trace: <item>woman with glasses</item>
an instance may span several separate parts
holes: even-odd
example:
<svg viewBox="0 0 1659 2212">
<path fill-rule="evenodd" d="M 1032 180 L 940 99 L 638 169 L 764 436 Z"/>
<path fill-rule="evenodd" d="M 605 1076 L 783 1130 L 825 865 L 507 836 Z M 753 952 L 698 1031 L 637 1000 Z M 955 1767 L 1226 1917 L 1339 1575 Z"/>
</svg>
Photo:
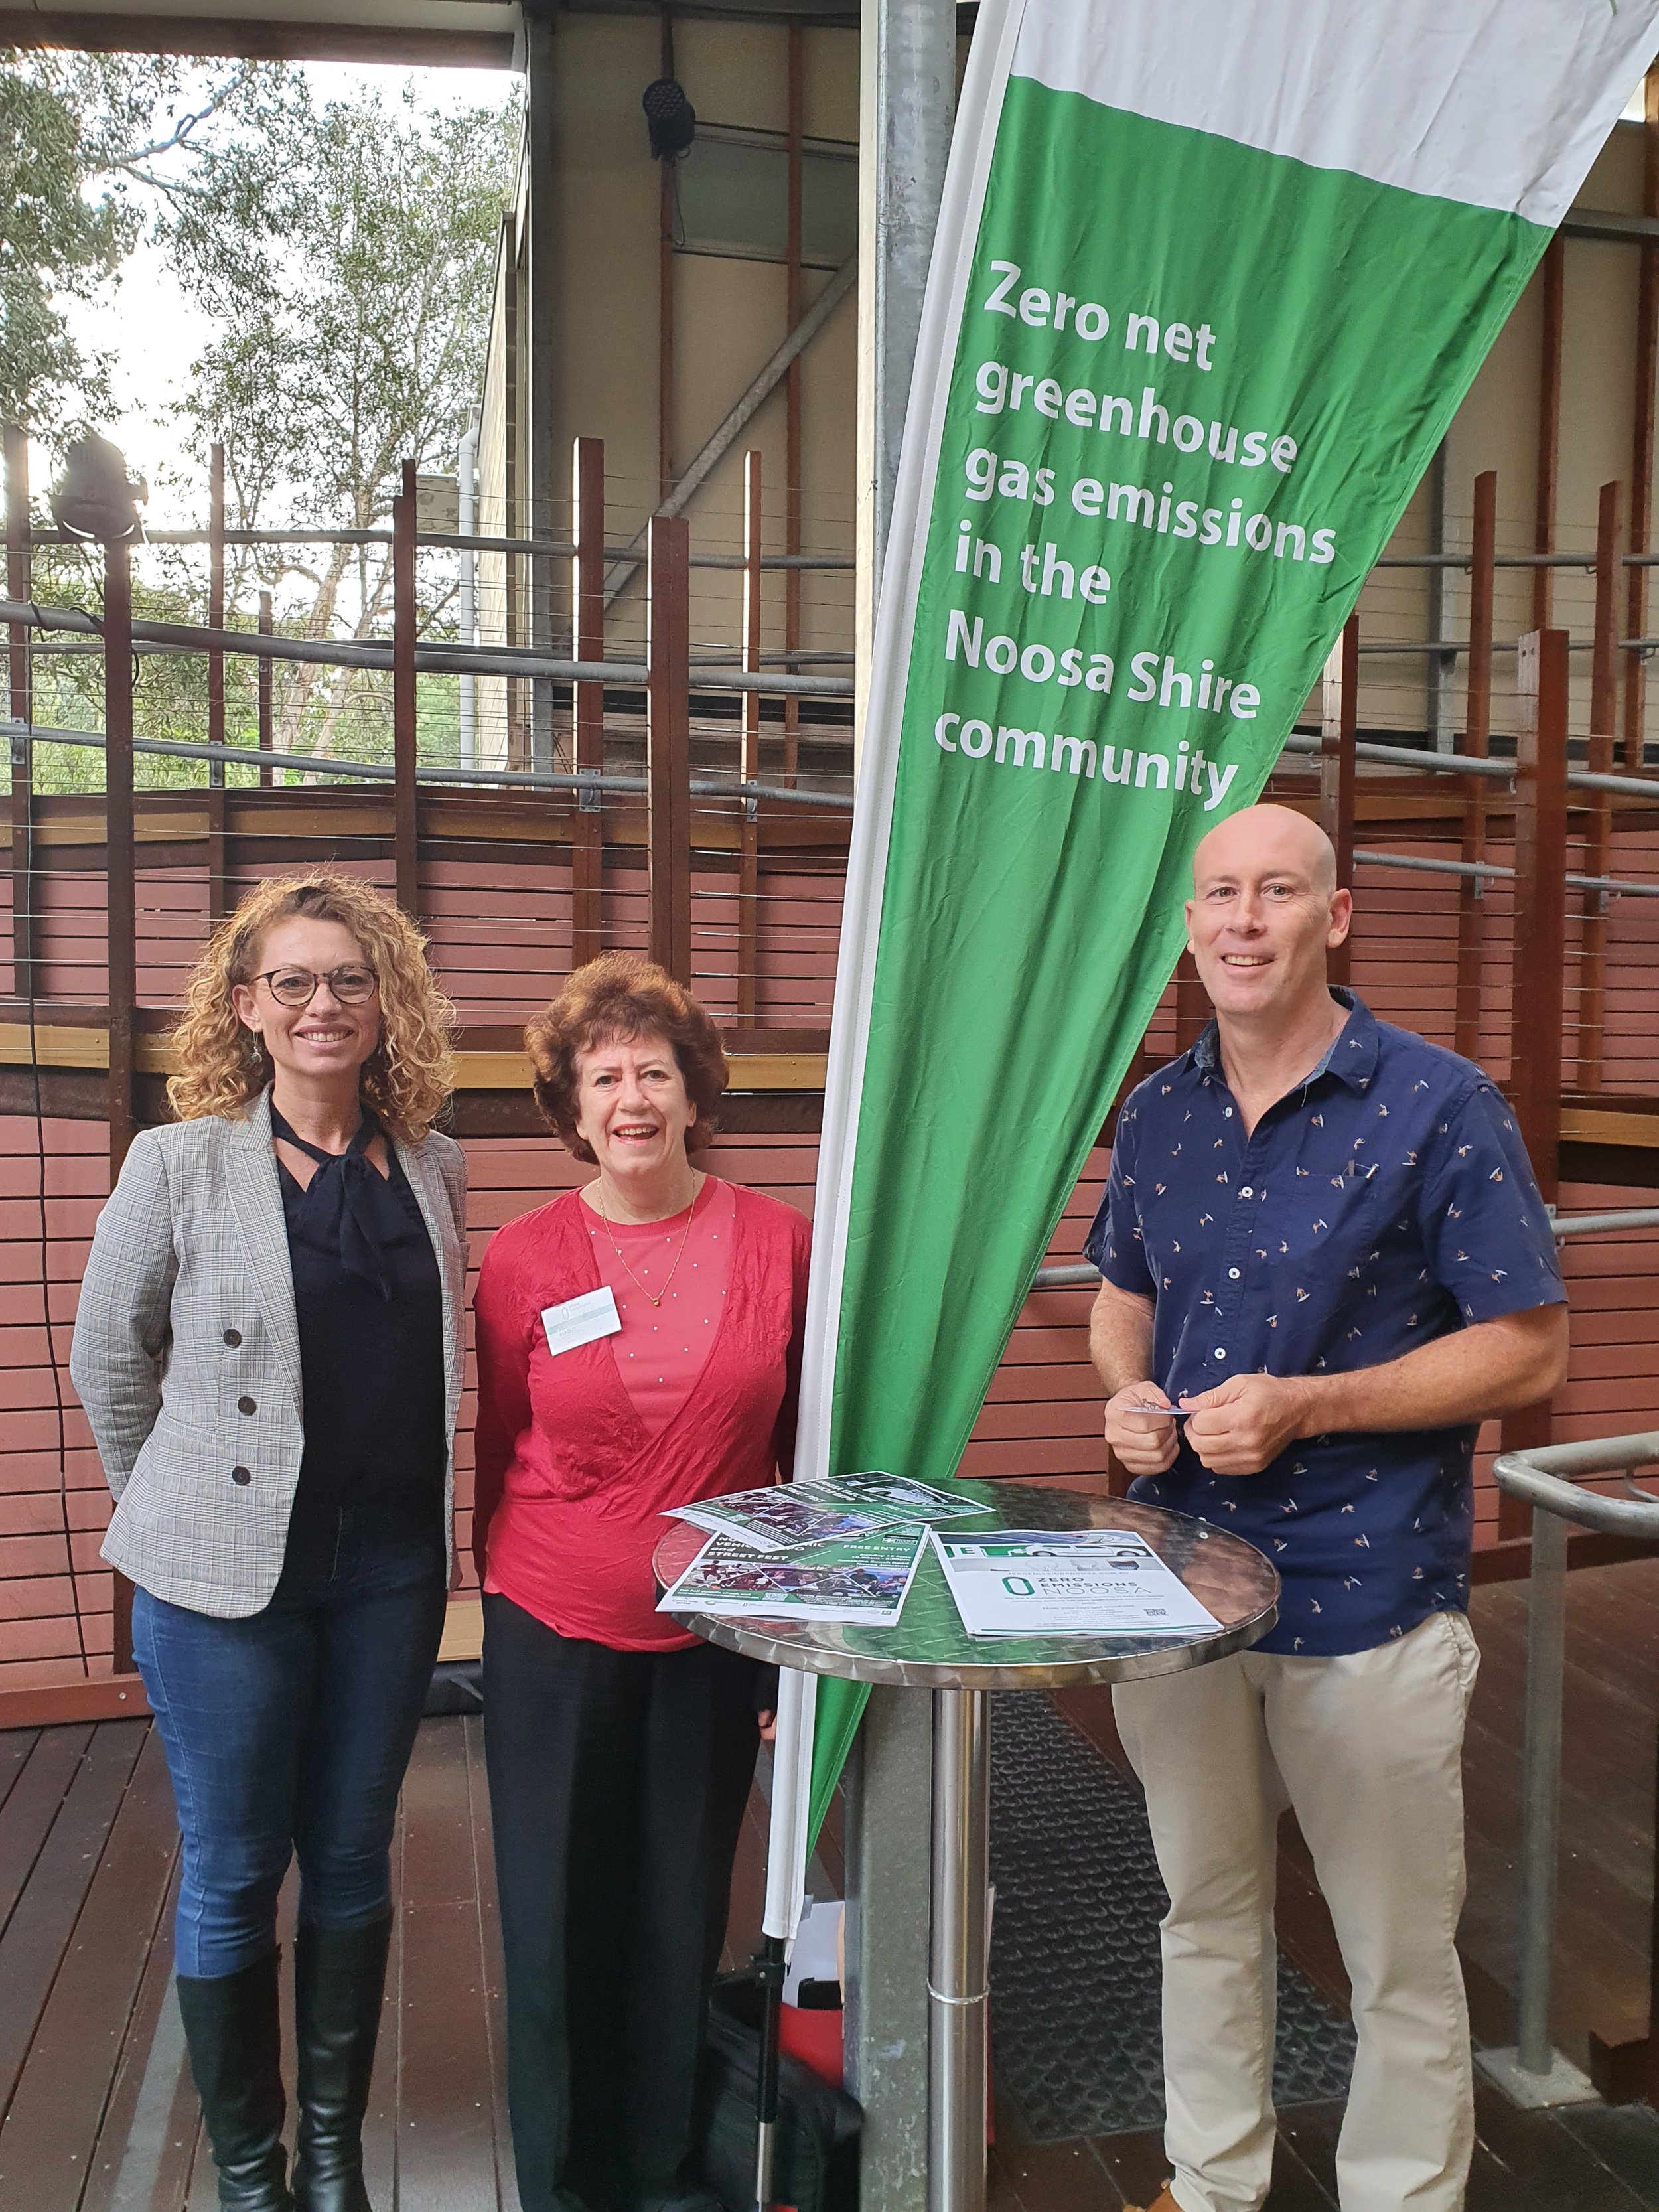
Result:
<svg viewBox="0 0 1659 2212">
<path fill-rule="evenodd" d="M 184 1841 L 174 1955 L 179 2003 L 224 2207 L 250 2212 L 367 2212 L 360 2149 L 391 1930 L 389 1850 L 397 1801 L 438 1649 L 447 1589 L 452 1439 L 462 1378 L 465 1174 L 459 1146 L 431 1127 L 451 1086 L 450 1017 L 413 927 L 382 894 L 340 875 L 264 882 L 215 933 L 191 981 L 169 1091 L 175 1122 L 137 1136 L 98 1223 L 82 1285 L 70 1366 L 117 1503 L 102 1555 L 133 1581 L 132 1648 L 168 1761 Z M 295 1982 L 299 2116 L 292 2185 L 285 2172 L 275 1911 L 292 1856 L 301 1869 Z"/>
</svg>

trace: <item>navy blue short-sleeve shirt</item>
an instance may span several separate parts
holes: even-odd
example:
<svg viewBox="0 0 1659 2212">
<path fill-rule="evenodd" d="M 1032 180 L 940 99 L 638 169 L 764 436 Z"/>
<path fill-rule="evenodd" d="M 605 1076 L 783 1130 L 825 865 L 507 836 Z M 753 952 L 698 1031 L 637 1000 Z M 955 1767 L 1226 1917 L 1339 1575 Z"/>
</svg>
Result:
<svg viewBox="0 0 1659 2212">
<path fill-rule="evenodd" d="M 1155 1300 L 1153 1379 L 1173 1401 L 1252 1370 L 1289 1376 L 1373 1367 L 1466 1325 L 1565 1300 L 1548 1218 L 1510 1110 L 1486 1076 L 1474 1064 L 1377 1018 L 1350 992 L 1334 990 L 1351 1015 L 1318 1068 L 1261 1118 L 1249 1138 L 1221 1068 L 1215 1030 L 1133 1091 L 1119 1115 L 1106 1194 L 1085 1249 L 1108 1282 Z M 1260 1649 L 1314 1655 L 1358 1652 L 1404 1634 L 1431 1612 L 1466 1606 L 1471 1540 L 1474 1424 L 1431 1431 L 1334 1434 L 1301 1439 L 1254 1477 L 1215 1476 L 1185 1443 L 1169 1472 L 1135 1481 L 1131 1495 L 1226 1527 L 1266 1551 L 1285 1582 L 1279 1626 Z"/>
</svg>

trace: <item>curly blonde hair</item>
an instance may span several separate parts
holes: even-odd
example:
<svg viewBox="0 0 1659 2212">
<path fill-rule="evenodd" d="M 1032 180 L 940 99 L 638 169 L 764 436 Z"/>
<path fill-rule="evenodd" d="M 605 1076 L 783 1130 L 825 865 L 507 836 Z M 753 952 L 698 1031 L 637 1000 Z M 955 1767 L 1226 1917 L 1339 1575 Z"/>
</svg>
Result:
<svg viewBox="0 0 1659 2212">
<path fill-rule="evenodd" d="M 422 935 L 393 902 L 375 888 L 330 870 L 260 883 L 214 932 L 190 979 L 185 1010 L 172 1036 L 179 1068 L 166 1086 L 173 1114 L 181 1121 L 216 1115 L 240 1120 L 273 1079 L 273 1066 L 263 1040 L 240 1021 L 232 998 L 233 987 L 253 980 L 264 940 L 273 926 L 299 915 L 337 923 L 351 933 L 379 979 L 381 1039 L 360 1073 L 363 1102 L 393 1137 L 410 1144 L 423 1139 L 453 1085 L 453 1011 L 431 975 Z"/>
</svg>

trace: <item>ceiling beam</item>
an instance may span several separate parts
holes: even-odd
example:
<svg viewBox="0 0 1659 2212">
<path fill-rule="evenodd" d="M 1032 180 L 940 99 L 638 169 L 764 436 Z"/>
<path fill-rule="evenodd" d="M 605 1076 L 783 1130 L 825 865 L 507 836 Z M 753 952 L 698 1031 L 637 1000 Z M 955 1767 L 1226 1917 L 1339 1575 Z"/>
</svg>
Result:
<svg viewBox="0 0 1659 2212">
<path fill-rule="evenodd" d="M 241 15 L 233 1 L 215 14 L 143 13 L 107 9 L 0 7 L 0 48 L 143 52 L 279 61 L 322 60 L 362 64 L 508 69 L 514 65 L 517 8 L 486 0 L 425 0 L 380 10 L 362 0 L 343 0 L 343 9 L 372 20 L 313 20 L 283 9 L 282 0 L 258 0 Z"/>
</svg>

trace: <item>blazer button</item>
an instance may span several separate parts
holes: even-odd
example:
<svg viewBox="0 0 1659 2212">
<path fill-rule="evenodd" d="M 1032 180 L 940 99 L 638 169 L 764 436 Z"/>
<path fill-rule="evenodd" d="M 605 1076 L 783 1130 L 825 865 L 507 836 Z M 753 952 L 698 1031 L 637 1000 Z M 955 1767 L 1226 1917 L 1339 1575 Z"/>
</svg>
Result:
<svg viewBox="0 0 1659 2212">
<path fill-rule="evenodd" d="M 239 1347 L 243 1340 L 240 1332 L 234 1328 L 227 1328 L 223 1333 L 223 1341 L 227 1346 L 234 1348 Z"/>
<path fill-rule="evenodd" d="M 252 1480 L 251 1472 L 246 1466 L 235 1466 L 231 1472 L 231 1479 L 237 1486 L 247 1486 Z"/>
<path fill-rule="evenodd" d="M 257 1410 L 256 1401 L 252 1396 L 243 1395 L 238 1399 L 239 1411 L 245 1415 L 252 1415 Z"/>
</svg>

